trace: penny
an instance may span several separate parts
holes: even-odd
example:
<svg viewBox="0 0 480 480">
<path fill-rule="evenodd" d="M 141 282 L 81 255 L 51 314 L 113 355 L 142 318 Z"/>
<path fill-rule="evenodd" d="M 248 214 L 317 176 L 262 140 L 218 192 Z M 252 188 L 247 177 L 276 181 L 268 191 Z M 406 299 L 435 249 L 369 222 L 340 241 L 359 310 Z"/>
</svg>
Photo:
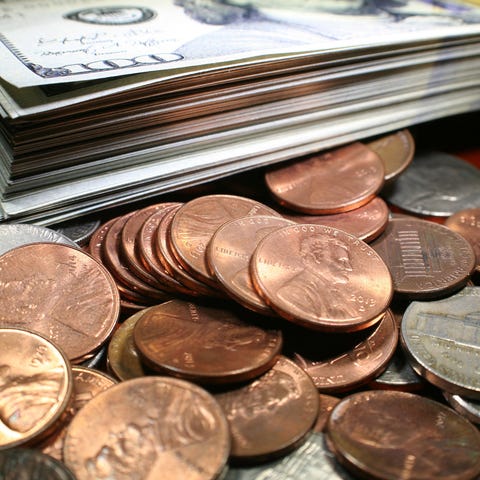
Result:
<svg viewBox="0 0 480 480">
<path fill-rule="evenodd" d="M 274 167 L 265 174 L 266 185 L 275 199 L 282 205 L 290 209 L 310 214 L 326 214 L 339 213 L 358 208 L 373 199 L 383 186 L 385 173 L 383 162 L 377 154 L 359 141 L 336 149 L 326 153 L 314 155 L 300 161 Z"/>
<path fill-rule="evenodd" d="M 46 444 L 42 448 L 42 452 L 62 461 L 63 457 L 63 450 L 64 442 L 68 426 L 74 415 L 88 402 L 99 393 L 109 388 L 117 383 L 114 379 L 99 371 L 79 366 L 72 366 L 73 384 L 73 400 L 68 410 L 68 417 L 61 427 L 59 431 L 55 432 L 53 436 L 47 440 Z"/>
<path fill-rule="evenodd" d="M 470 244 L 475 252 L 476 260 L 476 270 L 480 273 L 480 208 L 473 208 L 459 211 L 447 218 L 444 224 L 447 227 L 463 236 Z"/>
<path fill-rule="evenodd" d="M 0 256 L 0 289 L 3 293 L 0 297 L 0 326 L 17 327 L 25 328 L 42 334 L 60 346 L 73 363 L 100 347 L 109 337 L 117 321 L 119 313 L 119 294 L 111 275 L 103 266 L 88 254 L 78 249 L 66 245 L 51 243 L 38 243 L 18 247 Z"/>
<path fill-rule="evenodd" d="M 37 450 L 22 448 L 15 448 L 4 451 L 0 451 L 0 478 L 3 480 L 32 480 L 36 479 L 49 480 L 75 480 L 74 475 L 64 464 L 48 455 Z"/>
<path fill-rule="evenodd" d="M 356 393 L 342 400 L 332 411 L 327 426 L 329 444 L 333 449 L 338 459 L 354 474 L 373 479 L 425 479 L 460 480 L 475 479 L 480 472 L 480 433 L 472 424 L 451 409 L 430 399 L 409 393 L 377 390 Z"/>
<path fill-rule="evenodd" d="M 324 432 L 329 417 L 334 407 L 340 402 L 340 398 L 335 397 L 330 395 L 323 394 L 319 394 L 319 408 L 316 422 L 313 428 L 313 432 L 317 433 Z"/>
<path fill-rule="evenodd" d="M 74 247 L 78 247 L 74 241 L 62 234 L 48 228 L 36 225 L 22 224 L 0 224 L 0 255 L 18 246 L 34 243 L 43 242 L 49 242 L 69 245 Z"/>
<path fill-rule="evenodd" d="M 366 146 L 374 151 L 381 158 L 384 163 L 385 169 L 385 180 L 390 181 L 398 177 L 412 162 L 415 150 L 415 143 L 413 137 L 406 128 L 393 134 L 387 135 L 366 144 Z"/>
<path fill-rule="evenodd" d="M 480 369 L 480 358 L 478 354 L 480 333 L 480 287 L 466 287 L 454 295 L 442 300 L 423 302 L 415 301 L 406 309 L 401 326 L 401 340 L 403 345 L 415 371 L 431 383 L 445 391 L 473 398 L 480 399 L 480 379 L 478 373 Z"/>
<path fill-rule="evenodd" d="M 318 394 L 310 378 L 297 366 L 285 357 L 281 357 L 272 369 L 256 380 L 239 388 L 214 395 L 224 411 L 229 422 L 232 442 L 231 449 L 231 458 L 237 461 L 250 462 L 264 461 L 286 453 L 299 445 L 311 429 L 316 420 L 318 409 Z"/>
<path fill-rule="evenodd" d="M 387 225 L 389 217 L 389 210 L 384 200 L 379 197 L 375 197 L 367 203 L 358 208 L 342 213 L 327 215 L 305 215 L 281 212 L 284 217 L 297 223 L 323 225 L 333 227 L 347 232 L 366 242 L 370 242 L 379 236 L 385 229 Z"/>
<path fill-rule="evenodd" d="M 480 425 L 480 403 L 478 400 L 474 400 L 463 397 L 459 395 L 452 394 L 447 392 L 442 392 L 445 398 L 451 407 L 464 417 L 475 424 Z"/>
<path fill-rule="evenodd" d="M 138 234 L 138 243 L 139 255 L 145 267 L 167 289 L 177 293 L 190 295 L 191 291 L 178 281 L 167 271 L 158 258 L 155 246 L 157 232 L 161 221 L 169 211 L 176 207 L 181 207 L 180 203 L 166 203 L 163 208 L 150 215 L 145 221 Z"/>
<path fill-rule="evenodd" d="M 447 217 L 461 210 L 480 207 L 480 170 L 467 162 L 455 156 L 441 152 L 427 151 L 416 154 L 410 166 L 387 188 L 382 191 L 382 197 L 388 202 L 408 212 L 428 216 Z"/>
<path fill-rule="evenodd" d="M 253 216 L 231 220 L 220 227 L 213 235 L 206 251 L 207 263 L 211 272 L 227 293 L 231 297 L 245 307 L 260 313 L 268 315 L 276 315 L 257 293 L 252 283 L 249 268 L 251 257 L 260 240 L 269 233 L 283 226 L 294 224 L 292 222 L 281 217 L 261 216 Z"/>
<path fill-rule="evenodd" d="M 139 356 L 133 340 L 133 331 L 138 319 L 142 317 L 148 309 L 145 309 L 134 314 L 123 322 L 113 335 L 108 347 L 108 366 L 114 376 L 122 381 L 143 376 L 147 374 Z"/>
<path fill-rule="evenodd" d="M 395 292 L 413 299 L 434 298 L 453 292 L 465 285 L 475 266 L 475 257 L 472 247 L 462 236 L 442 225 L 424 220 L 411 218 L 395 218 L 390 220 L 385 232 L 370 245 L 380 255 L 388 266 L 393 278 L 393 284 Z"/>
<path fill-rule="evenodd" d="M 79 245 L 86 245 L 95 231 L 100 227 L 101 221 L 97 219 L 93 220 L 87 220 L 75 219 L 55 225 L 51 227 L 51 228 L 59 233 L 63 234 Z"/>
<path fill-rule="evenodd" d="M 208 307 L 181 300 L 173 300 L 148 309 L 138 320 L 133 331 L 134 343 L 143 361 L 152 369 L 175 376 L 205 384 L 227 384 L 252 379 L 267 371 L 275 362 L 282 346 L 282 335 L 280 330 L 260 328 L 253 323 L 255 319 L 254 315 L 221 308 Z"/>
<path fill-rule="evenodd" d="M 393 316 L 389 310 L 378 324 L 361 331 L 347 334 L 339 334 L 311 332 L 301 329 L 293 329 L 286 337 L 286 349 L 292 352 L 293 360 L 309 375 L 320 392 L 325 393 L 345 392 L 366 384 L 383 371 L 392 357 L 398 342 L 398 333 Z"/>
<path fill-rule="evenodd" d="M 217 288 L 218 284 L 209 271 L 205 256 L 208 243 L 218 227 L 233 219 L 247 216 L 262 215 L 280 216 L 276 211 L 267 206 L 248 198 L 230 195 L 207 195 L 192 200 L 184 204 L 175 214 L 170 225 L 170 239 L 172 252 L 184 269 L 199 281 L 204 282 Z"/>
<path fill-rule="evenodd" d="M 61 419 L 71 400 L 72 392 L 72 374 L 69 362 L 65 354 L 46 338 L 29 331 L 11 328 L 0 328 L 0 389 L 2 393 L 0 400 L 0 450 L 37 442 L 49 435 Z"/>
<path fill-rule="evenodd" d="M 225 467 L 230 447 L 228 425 L 224 415 L 214 398 L 202 388 L 185 381 L 171 378 L 151 376 L 128 380 L 115 385 L 96 396 L 82 408 L 72 420 L 65 439 L 64 456 L 66 465 L 72 470 L 78 480 L 89 480 L 93 478 L 144 479 L 148 478 L 209 480 L 217 478 Z M 92 425 L 96 426 L 92 436 Z"/>
<path fill-rule="evenodd" d="M 368 327 L 379 320 L 389 305 L 393 293 L 391 276 L 386 265 L 377 253 L 364 242 L 345 232 L 331 227 L 309 224 L 300 224 L 284 227 L 271 233 L 261 240 L 252 257 L 251 266 L 252 279 L 256 289 L 270 307 L 286 319 L 308 328 L 329 331 L 352 331 Z"/>
</svg>

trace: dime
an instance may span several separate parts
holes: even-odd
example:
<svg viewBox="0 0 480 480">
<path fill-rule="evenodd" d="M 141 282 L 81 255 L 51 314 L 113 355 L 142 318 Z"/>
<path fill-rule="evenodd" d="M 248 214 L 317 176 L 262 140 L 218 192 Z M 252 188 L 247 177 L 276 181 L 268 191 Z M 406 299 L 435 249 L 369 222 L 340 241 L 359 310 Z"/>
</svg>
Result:
<svg viewBox="0 0 480 480">
<path fill-rule="evenodd" d="M 79 480 L 90 480 L 94 478 L 137 479 L 158 478 L 167 480 L 182 479 L 208 480 L 217 478 L 225 466 L 230 448 L 228 425 L 224 415 L 214 398 L 204 390 L 194 384 L 173 378 L 151 376 L 128 380 L 114 386 L 96 396 L 79 411 L 70 424 L 65 441 L 64 454 L 65 462 Z M 95 425 L 95 432 L 92 436 L 92 425 Z"/>
<path fill-rule="evenodd" d="M 215 395 L 226 415 L 229 422 L 232 440 L 231 455 L 234 460 L 247 462 L 268 460 L 292 450 L 303 441 L 315 422 L 318 411 L 318 394 L 310 378 L 297 366 L 285 357 L 281 357 L 272 369 L 255 381 L 237 389 Z"/>
<path fill-rule="evenodd" d="M 459 289 L 465 285 L 475 266 L 475 256 L 471 246 L 462 236 L 444 226 L 424 220 L 411 218 L 395 218 L 390 220 L 385 232 L 370 245 L 380 255 L 388 266 L 393 278 L 393 283 L 395 292 L 413 299 L 430 298 L 436 298 Z"/>
<path fill-rule="evenodd" d="M 443 392 L 444 397 L 450 405 L 455 410 L 470 421 L 480 426 L 480 402 L 475 400 L 464 398 L 459 395 L 455 395 L 447 392 Z"/>
<path fill-rule="evenodd" d="M 370 201 L 379 192 L 383 185 L 385 172 L 383 162 L 377 154 L 361 143 L 357 142 L 325 153 L 312 156 L 304 160 L 278 166 L 271 169 L 265 176 L 266 185 L 274 197 L 280 204 L 293 210 L 311 214 L 328 214 L 345 212 L 359 207 Z"/>
<path fill-rule="evenodd" d="M 423 479 L 468 480 L 476 478 L 480 471 L 480 433 L 472 424 L 451 409 L 435 401 L 409 393 L 377 390 L 357 393 L 344 399 L 333 409 L 327 425 L 329 444 L 333 449 L 338 459 L 352 472 L 366 478 L 379 479 Z"/>
<path fill-rule="evenodd" d="M 463 236 L 470 244 L 475 252 L 476 260 L 476 270 L 480 273 L 480 208 L 473 208 L 459 211 L 447 218 L 444 224 L 447 227 Z"/>
<path fill-rule="evenodd" d="M 48 455 L 36 450 L 21 448 L 15 448 L 4 451 L 0 451 L 0 478 L 3 480 L 31 480 L 35 479 L 50 480 L 75 480 L 74 475 L 64 464 Z"/>
<path fill-rule="evenodd" d="M 378 254 L 364 242 L 345 232 L 331 227 L 308 224 L 299 224 L 282 228 L 267 235 L 259 244 L 252 258 L 251 265 L 252 280 L 258 292 L 271 307 L 286 319 L 308 328 L 329 331 L 352 331 L 368 327 L 379 320 L 389 305 L 393 293 L 391 277 L 387 267 Z"/>
<path fill-rule="evenodd" d="M 388 202 L 408 212 L 429 216 L 447 217 L 461 210 L 480 207 L 480 170 L 467 162 L 455 156 L 440 152 L 428 152 L 417 153 L 408 169 L 391 184 L 388 189 L 382 190 L 382 196 Z"/>
<path fill-rule="evenodd" d="M 214 233 L 207 248 L 206 255 L 207 261 L 210 271 L 225 290 L 232 298 L 245 307 L 266 315 L 276 315 L 257 293 L 250 278 L 249 266 L 252 254 L 261 239 L 271 232 L 281 227 L 294 223 L 281 217 L 261 216 L 252 216 L 232 220 L 224 224 Z"/>
<path fill-rule="evenodd" d="M 392 134 L 384 136 L 366 144 L 366 146 L 374 151 L 381 158 L 384 163 L 385 169 L 385 181 L 391 181 L 397 177 L 409 166 L 413 159 L 415 148 L 414 139 L 408 130 L 405 129 Z"/>
<path fill-rule="evenodd" d="M 154 370 L 191 380 L 199 383 L 212 384 L 232 383 L 252 379 L 267 371 L 276 361 L 282 345 L 282 335 L 280 330 L 267 329 L 261 328 L 252 323 L 254 316 L 243 311 L 238 313 L 231 310 L 203 306 L 180 300 L 173 300 L 148 309 L 138 320 L 133 333 L 135 345 L 143 361 Z"/>
<path fill-rule="evenodd" d="M 358 208 L 342 213 L 327 215 L 305 215 L 282 212 L 284 217 L 297 223 L 323 225 L 333 227 L 349 233 L 366 242 L 370 242 L 379 236 L 385 229 L 387 225 L 389 217 L 389 210 L 384 200 L 379 197 L 372 198 L 372 200 Z"/>
<path fill-rule="evenodd" d="M 51 243 L 38 243 L 18 247 L 0 256 L 0 326 L 21 327 L 43 334 L 61 347 L 72 362 L 81 361 L 82 357 L 98 349 L 109 337 L 117 321 L 119 312 L 119 295 L 115 284 L 109 272 L 90 255 L 78 249 L 66 245 Z"/>
<path fill-rule="evenodd" d="M 101 225 L 101 221 L 97 219 L 93 220 L 82 220 L 76 219 L 51 226 L 52 229 L 66 236 L 79 245 L 86 245 L 89 241 L 92 235 Z"/>
<path fill-rule="evenodd" d="M 74 241 L 62 234 L 48 228 L 36 225 L 22 224 L 0 224 L 0 255 L 16 247 L 32 243 L 47 242 L 58 243 L 78 247 L 78 246 Z"/>
<path fill-rule="evenodd" d="M 0 402 L 0 450 L 22 445 L 28 445 L 41 440 L 50 434 L 62 417 L 71 400 L 73 383 L 70 365 L 64 353 L 43 336 L 25 330 L 10 328 L 0 328 L 0 389 L 1 393 Z"/>
<path fill-rule="evenodd" d="M 182 267 L 198 280 L 211 285 L 216 288 L 218 284 L 209 271 L 205 256 L 207 245 L 218 227 L 233 219 L 247 216 L 262 215 L 280 216 L 276 211 L 260 203 L 248 198 L 229 195 L 206 195 L 187 202 L 176 212 L 170 226 L 170 240 L 173 253 Z"/>
<path fill-rule="evenodd" d="M 401 329 L 401 340 L 416 372 L 431 383 L 448 392 L 474 398 L 480 399 L 480 357 L 478 353 L 480 346 L 480 287 L 466 287 L 453 296 L 441 300 L 425 302 L 414 301 L 406 310 L 403 319 Z"/>
<path fill-rule="evenodd" d="M 89 355 L 80 363 L 80 367 L 91 368 L 101 370 L 103 365 L 105 364 L 106 354 L 107 350 L 107 346 L 105 343 L 101 348 Z"/>
<path fill-rule="evenodd" d="M 393 354 L 398 342 L 398 333 L 392 313 L 389 309 L 384 317 L 378 324 L 359 332 L 345 334 L 325 334 L 298 329 L 290 331 L 286 338 L 286 349 L 291 351 L 295 362 L 309 375 L 320 392 L 328 393 L 345 392 L 366 384 L 385 369 Z"/>
</svg>

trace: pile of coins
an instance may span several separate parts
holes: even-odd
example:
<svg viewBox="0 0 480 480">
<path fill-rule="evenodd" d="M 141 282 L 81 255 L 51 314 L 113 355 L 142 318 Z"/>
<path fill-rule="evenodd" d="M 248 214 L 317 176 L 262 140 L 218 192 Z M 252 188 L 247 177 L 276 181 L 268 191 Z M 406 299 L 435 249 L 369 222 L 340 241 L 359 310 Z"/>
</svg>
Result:
<svg viewBox="0 0 480 480">
<path fill-rule="evenodd" d="M 0 402 L 0 475 L 45 469 L 45 478 L 109 479 L 132 478 L 252 479 L 279 478 L 421 478 L 474 479 L 480 474 L 480 406 L 477 351 L 480 347 L 480 288 L 474 285 L 475 271 L 480 269 L 479 240 L 480 204 L 451 214 L 445 224 L 391 212 L 381 195 L 410 169 L 415 145 L 407 130 L 365 144 L 357 143 L 271 169 L 265 175 L 266 189 L 274 200 L 265 203 L 245 196 L 217 193 L 198 196 L 185 202 L 156 203 L 96 225 L 85 250 L 63 241 L 22 240 L 5 248 L 0 258 L 0 321 L 2 398 Z"/>
</svg>

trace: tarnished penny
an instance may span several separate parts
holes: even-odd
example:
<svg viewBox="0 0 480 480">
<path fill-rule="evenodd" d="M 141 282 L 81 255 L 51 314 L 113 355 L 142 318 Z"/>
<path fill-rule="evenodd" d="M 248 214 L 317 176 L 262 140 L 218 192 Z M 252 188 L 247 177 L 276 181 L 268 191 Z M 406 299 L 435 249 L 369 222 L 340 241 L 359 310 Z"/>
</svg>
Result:
<svg viewBox="0 0 480 480">
<path fill-rule="evenodd" d="M 378 254 L 364 242 L 345 232 L 331 227 L 308 224 L 300 224 L 281 228 L 267 235 L 259 244 L 252 257 L 251 268 L 252 279 L 256 289 L 269 305 L 282 316 L 291 321 L 312 329 L 328 331 L 352 331 L 365 328 L 378 321 L 389 305 L 393 293 L 391 276 L 385 264 Z"/>
<path fill-rule="evenodd" d="M 480 273 L 480 208 L 474 208 L 472 209 L 467 209 L 459 211 L 447 218 L 444 224 L 447 227 L 463 236 L 470 244 L 475 252 L 476 260 L 476 270 Z"/>
<path fill-rule="evenodd" d="M 61 428 L 50 438 L 46 442 L 42 449 L 43 452 L 59 460 L 63 460 L 63 451 L 64 441 L 68 426 L 70 421 L 77 412 L 96 395 L 117 383 L 114 379 L 97 370 L 78 366 L 72 366 L 73 384 L 73 400 L 68 410 L 68 418 Z"/>
<path fill-rule="evenodd" d="M 423 302 L 413 301 L 406 310 L 402 321 L 401 332 L 401 340 L 415 370 L 431 383 L 448 392 L 474 398 L 480 399 L 480 357 L 478 353 L 480 346 L 479 342 L 480 334 L 480 287 L 466 287 L 454 295 L 442 300 Z"/>
<path fill-rule="evenodd" d="M 329 214 L 343 212 L 357 208 L 370 201 L 382 188 L 384 181 L 384 166 L 382 161 L 376 153 L 361 143 L 357 142 L 322 154 L 318 154 L 299 161 L 275 167 L 265 174 L 266 185 L 274 197 L 280 204 L 297 211 L 312 214 Z"/>
<path fill-rule="evenodd" d="M 435 298 L 457 290 L 465 285 L 475 266 L 475 257 L 472 247 L 462 236 L 442 225 L 424 220 L 411 218 L 395 218 L 390 220 L 385 232 L 370 245 L 380 255 L 388 266 L 391 273 L 395 292 L 413 298 Z"/>
<path fill-rule="evenodd" d="M 293 224 L 294 223 L 281 217 L 263 216 L 252 216 L 232 220 L 221 226 L 213 235 L 206 251 L 207 262 L 211 272 L 229 295 L 239 303 L 245 307 L 266 315 L 274 315 L 274 313 L 258 294 L 252 283 L 249 268 L 251 257 L 260 240 L 269 233 L 281 227 Z"/>
<path fill-rule="evenodd" d="M 331 393 L 348 391 L 366 384 L 385 369 L 393 355 L 398 342 L 398 333 L 392 313 L 389 309 L 384 317 L 378 324 L 360 332 L 344 334 L 324 334 L 297 329 L 285 335 L 286 339 L 286 347 L 292 354 L 295 362 L 307 372 L 320 392 Z"/>
<path fill-rule="evenodd" d="M 366 146 L 374 151 L 381 158 L 384 163 L 385 169 L 385 180 L 388 181 L 392 180 L 399 176 L 411 163 L 415 152 L 415 143 L 413 138 L 409 131 L 405 129 L 392 134 L 384 136 L 366 144 Z"/>
<path fill-rule="evenodd" d="M 9 328 L 0 328 L 0 392 L 0 450 L 22 445 L 28 445 L 41 440 L 50 434 L 63 415 L 71 400 L 73 382 L 70 364 L 64 353 L 48 340 L 42 336 L 25 330 Z"/>
<path fill-rule="evenodd" d="M 259 215 L 267 215 L 280 216 L 276 211 L 258 202 L 248 198 L 230 195 L 208 195 L 191 200 L 184 204 L 176 213 L 170 225 L 170 239 L 173 253 L 181 265 L 193 276 L 199 280 L 215 287 L 219 285 L 209 271 L 205 256 L 207 246 L 212 236 L 219 227 L 228 221 L 241 217 Z"/>
<path fill-rule="evenodd" d="M 357 393 L 342 400 L 332 411 L 327 427 L 329 443 L 340 461 L 353 472 L 365 478 L 380 479 L 417 479 L 468 480 L 475 479 L 480 472 L 480 433 L 472 424 L 451 409 L 437 402 L 411 393 L 378 390 Z"/>
<path fill-rule="evenodd" d="M 380 197 L 376 197 L 364 205 L 351 211 L 342 213 L 327 215 L 305 215 L 283 212 L 282 213 L 284 217 L 297 223 L 304 224 L 313 224 L 329 226 L 342 230 L 353 235 L 366 242 L 370 242 L 379 236 L 385 230 L 389 217 L 389 209 L 385 202 Z"/>
<path fill-rule="evenodd" d="M 151 376 L 128 380 L 110 388 L 95 397 L 79 411 L 70 424 L 65 441 L 64 454 L 65 462 L 79 480 L 87 480 L 104 478 L 127 479 L 164 479 L 209 480 L 217 478 L 225 466 L 230 448 L 228 425 L 223 412 L 213 397 L 200 387 L 185 381 L 171 378 Z M 95 425 L 95 432 L 92 436 L 92 425 Z"/>
<path fill-rule="evenodd" d="M 237 389 L 214 395 L 226 414 L 229 422 L 232 440 L 231 457 L 238 461 L 263 461 L 285 453 L 299 445 L 313 426 L 317 416 L 319 399 L 318 394 L 310 378 L 297 366 L 285 357 L 281 357 L 272 369 L 255 381 Z"/>
<path fill-rule="evenodd" d="M 29 329 L 42 334 L 60 346 L 65 352 L 70 360 L 74 361 L 99 348 L 109 337 L 117 321 L 119 312 L 119 295 L 114 281 L 106 268 L 88 254 L 78 249 L 66 245 L 51 243 L 38 243 L 18 247 L 0 256 L 0 326 L 19 327 Z"/>
<path fill-rule="evenodd" d="M 200 383 L 211 384 L 232 383 L 251 379 L 262 374 L 274 364 L 282 346 L 282 335 L 280 330 L 267 329 L 261 328 L 252 323 L 254 316 L 245 311 L 237 312 L 220 308 L 208 307 L 180 300 L 173 300 L 148 309 L 137 321 L 133 332 L 135 345 L 143 361 L 153 369 Z"/>
</svg>

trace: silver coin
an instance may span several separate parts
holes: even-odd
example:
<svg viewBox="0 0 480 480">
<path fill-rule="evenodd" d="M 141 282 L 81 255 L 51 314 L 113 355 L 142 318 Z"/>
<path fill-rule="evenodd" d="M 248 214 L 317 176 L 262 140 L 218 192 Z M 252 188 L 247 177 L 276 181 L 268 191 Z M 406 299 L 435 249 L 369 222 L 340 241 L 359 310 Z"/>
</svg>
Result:
<svg viewBox="0 0 480 480">
<path fill-rule="evenodd" d="M 78 246 L 74 241 L 62 234 L 48 228 L 36 225 L 26 224 L 0 224 L 0 255 L 1 255 L 14 248 L 27 244 L 41 242 L 46 242 L 64 244 L 79 248 Z"/>
<path fill-rule="evenodd" d="M 443 392 L 444 397 L 450 405 L 455 410 L 463 416 L 475 424 L 480 425 L 480 401 L 465 398 L 459 395 L 454 395 L 447 392 Z"/>
<path fill-rule="evenodd" d="M 402 344 L 416 372 L 434 385 L 449 393 L 463 395 L 469 398 L 480 399 L 480 287 L 466 287 L 458 293 L 446 299 L 427 302 L 413 301 L 406 310 L 403 317 L 401 328 L 401 338 Z"/>
<path fill-rule="evenodd" d="M 279 460 L 253 467 L 234 468 L 232 467 L 228 470 L 225 480 L 295 480 L 300 479 L 331 480 L 353 480 L 353 478 L 337 461 L 326 445 L 324 433 L 314 433 L 297 449 L 288 455 Z"/>
<path fill-rule="evenodd" d="M 425 152 L 420 154 L 416 154 L 410 166 L 386 189 L 382 193 L 382 197 L 388 202 L 406 211 L 427 216 L 434 216 L 447 217 L 460 210 L 471 208 L 480 207 L 480 170 L 467 162 L 455 156 L 440 152 Z"/>
<path fill-rule="evenodd" d="M 73 220 L 52 226 L 50 228 L 61 234 L 69 238 L 75 242 L 79 245 L 83 245 L 87 244 L 90 238 L 93 234 L 101 225 L 101 221 L 99 220 L 81 221 L 83 220 Z"/>
</svg>

